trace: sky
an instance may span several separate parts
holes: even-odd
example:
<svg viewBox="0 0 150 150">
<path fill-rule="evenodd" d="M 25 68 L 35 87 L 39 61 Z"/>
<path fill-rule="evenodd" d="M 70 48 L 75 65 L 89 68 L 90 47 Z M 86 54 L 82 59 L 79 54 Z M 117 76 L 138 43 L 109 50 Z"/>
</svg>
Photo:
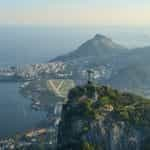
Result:
<svg viewBox="0 0 150 150">
<path fill-rule="evenodd" d="M 0 0 L 0 24 L 34 24 L 43 25 L 43 24 L 55 26 L 66 26 L 70 25 L 72 26 L 76 25 L 81 26 L 86 26 L 113 25 L 117 25 L 140 26 L 146 26 L 150 25 L 150 0 Z"/>
</svg>

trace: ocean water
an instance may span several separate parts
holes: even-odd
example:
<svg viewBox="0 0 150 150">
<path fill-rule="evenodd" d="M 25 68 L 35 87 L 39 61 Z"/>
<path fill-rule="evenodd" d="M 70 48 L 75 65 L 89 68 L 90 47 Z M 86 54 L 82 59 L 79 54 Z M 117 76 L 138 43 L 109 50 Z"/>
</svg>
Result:
<svg viewBox="0 0 150 150">
<path fill-rule="evenodd" d="M 30 64 L 39 63 L 43 63 L 57 56 L 71 51 L 77 48 L 81 44 L 85 41 L 93 37 L 97 33 L 105 35 L 111 38 L 115 41 L 130 48 L 137 47 L 141 47 L 149 45 L 150 37 L 150 30 L 147 28 L 134 28 L 120 27 L 122 28 L 114 27 L 89 27 L 85 28 L 81 27 L 49 27 L 21 26 L 23 27 L 15 26 L 0 26 L 0 67 L 16 65 Z M 33 111 L 30 107 L 31 101 L 23 97 L 19 94 L 18 90 L 19 83 L 8 83 L 4 83 L 0 83 L 0 137 L 2 137 L 15 134 L 15 133 L 24 131 L 33 127 L 42 120 L 45 119 L 45 113 Z"/>
<path fill-rule="evenodd" d="M 4 82 L 0 83 L 0 138 L 6 137 L 10 135 L 15 135 L 16 133 L 20 133 L 35 127 L 41 121 L 45 119 L 46 119 L 46 113 L 42 112 L 39 112 L 32 110 L 30 106 L 31 102 L 29 99 L 27 99 L 20 95 L 18 91 L 19 83 L 13 83 L 15 82 L 7 83 L 9 82 L 5 83 Z"/>
</svg>

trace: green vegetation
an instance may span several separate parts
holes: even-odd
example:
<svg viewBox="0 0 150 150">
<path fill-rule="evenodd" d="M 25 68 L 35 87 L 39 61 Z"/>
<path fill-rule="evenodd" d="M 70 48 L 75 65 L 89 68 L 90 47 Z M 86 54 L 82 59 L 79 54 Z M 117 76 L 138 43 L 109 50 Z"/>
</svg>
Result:
<svg viewBox="0 0 150 150">
<path fill-rule="evenodd" d="M 84 101 L 79 103 L 79 105 L 81 112 L 80 110 L 80 115 L 81 115 L 86 118 L 89 119 L 91 119 L 94 120 L 92 119 L 96 120 L 99 116 L 100 111 L 99 113 L 98 109 L 95 108 L 93 104 L 93 100 L 92 99 L 88 99 Z"/>
<path fill-rule="evenodd" d="M 146 125 L 146 126 L 150 125 L 150 115 L 147 114 L 150 114 L 150 101 L 147 99 L 128 93 L 122 93 L 109 87 L 101 86 L 102 87 L 90 85 L 85 85 L 87 86 L 73 88 L 70 92 L 69 95 L 70 103 L 76 103 L 80 109 L 76 110 L 77 109 L 71 109 L 72 113 L 74 110 L 74 115 L 80 114 L 83 118 L 90 119 L 94 119 L 96 120 L 102 113 L 102 109 L 103 109 L 105 105 L 112 106 L 113 108 L 113 112 L 112 112 L 116 117 L 118 119 L 123 120 L 129 123 L 137 125 Z M 94 99 L 94 96 L 95 90 L 98 94 L 98 99 L 95 103 Z"/>
<path fill-rule="evenodd" d="M 109 128 L 115 124 L 117 126 L 121 128 L 123 122 L 124 127 L 124 131 L 128 133 L 132 130 L 138 130 L 138 133 L 144 132 L 143 134 L 145 138 L 141 145 L 144 150 L 149 150 L 149 137 L 147 140 L 146 132 L 150 133 L 149 132 L 150 122 L 150 100 L 141 97 L 133 94 L 127 93 L 122 93 L 109 87 L 103 86 L 99 86 L 90 84 L 83 86 L 79 86 L 72 89 L 69 94 L 69 99 L 66 105 L 64 106 L 63 111 L 61 127 L 62 134 L 65 142 L 62 143 L 62 147 L 69 148 L 73 150 L 79 149 L 80 150 L 98 150 L 96 149 L 102 150 L 106 149 L 106 144 L 104 139 L 98 142 L 92 141 L 92 138 L 96 138 L 100 131 L 100 127 L 104 125 L 104 131 L 110 133 Z M 95 92 L 97 97 L 95 99 Z M 131 137 L 128 134 L 126 135 Z M 103 136 L 106 137 L 106 135 Z M 106 124 L 106 129 L 105 127 Z"/>
<path fill-rule="evenodd" d="M 95 150 L 94 146 L 91 144 L 87 142 L 84 142 L 82 145 L 82 150 Z"/>
<path fill-rule="evenodd" d="M 105 105 L 110 103 L 110 98 L 107 96 L 105 96 L 101 98 L 100 101 L 102 105 Z"/>
</svg>

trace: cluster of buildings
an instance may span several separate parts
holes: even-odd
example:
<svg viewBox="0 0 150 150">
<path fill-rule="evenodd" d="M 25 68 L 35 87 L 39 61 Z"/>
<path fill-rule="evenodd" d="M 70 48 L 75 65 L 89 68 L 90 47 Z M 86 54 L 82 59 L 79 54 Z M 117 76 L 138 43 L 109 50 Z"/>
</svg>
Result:
<svg viewBox="0 0 150 150">
<path fill-rule="evenodd" d="M 4 68 L 0 68 L 0 80 L 6 80 L 13 79 L 11 78 L 15 76 L 15 71 L 13 67 L 8 67 Z"/>
<path fill-rule="evenodd" d="M 54 73 L 54 75 L 60 72 L 63 72 L 65 69 L 65 64 L 61 62 L 54 62 L 56 63 L 51 62 L 53 63 L 39 64 L 27 65 L 23 67 L 18 67 L 16 70 L 16 72 L 17 76 L 21 77 L 25 79 L 36 79 L 40 78 L 44 76 L 44 77 L 49 75 L 53 75 Z"/>
<path fill-rule="evenodd" d="M 1 140 L 0 141 L 0 150 L 8 150 L 6 149 L 10 150 L 14 150 L 15 148 L 15 140 L 10 138 L 9 139 Z"/>
<path fill-rule="evenodd" d="M 41 143 L 41 145 L 46 145 L 46 147 L 52 148 L 56 146 L 56 136 L 57 136 L 55 128 L 51 127 L 47 128 L 36 129 L 28 132 L 22 135 L 18 135 L 20 136 L 16 138 L 11 138 L 3 140 L 0 140 L 0 150 L 9 150 L 22 149 L 29 148 L 33 146 L 34 146 L 38 147 Z"/>
<path fill-rule="evenodd" d="M 74 68 L 75 65 L 76 67 L 76 63 L 78 64 L 79 62 L 72 62 L 70 65 L 73 67 L 70 69 L 68 69 L 68 64 L 66 64 L 60 61 L 56 62 L 51 62 L 43 64 L 36 64 L 20 66 L 12 67 L 0 68 L 0 80 L 1 80 L 6 77 L 11 78 L 13 77 L 16 78 L 24 80 L 31 80 L 45 78 L 45 79 L 56 78 L 64 79 L 69 78 L 80 78 L 81 74 L 83 78 L 85 78 L 86 70 L 89 62 L 87 62 L 87 66 L 85 65 L 77 66 L 78 69 Z M 106 65 L 102 65 L 95 67 L 93 67 L 93 69 L 95 73 L 94 78 L 97 79 L 103 79 L 101 78 L 109 79 L 112 73 L 112 69 L 111 65 L 107 64 Z"/>
<path fill-rule="evenodd" d="M 103 78 L 108 79 L 109 79 L 112 73 L 112 69 L 111 66 L 107 65 L 105 66 L 100 66 L 96 68 L 94 68 L 92 69 L 94 73 L 93 76 L 93 78 L 97 80 L 101 79 L 105 79 Z M 85 69 L 81 70 L 81 71 L 80 75 L 81 74 L 83 78 L 86 78 L 87 74 L 87 70 Z"/>
<path fill-rule="evenodd" d="M 9 77 L 13 79 L 13 77 L 16 78 L 24 80 L 27 80 L 40 79 L 44 77 L 44 78 L 55 77 L 67 77 L 72 75 L 72 72 L 67 73 L 65 69 L 66 69 L 66 65 L 62 62 L 52 62 L 50 63 L 40 64 L 36 64 L 20 66 L 12 67 L 0 68 L 0 78 L 1 80 L 6 77 Z"/>
</svg>

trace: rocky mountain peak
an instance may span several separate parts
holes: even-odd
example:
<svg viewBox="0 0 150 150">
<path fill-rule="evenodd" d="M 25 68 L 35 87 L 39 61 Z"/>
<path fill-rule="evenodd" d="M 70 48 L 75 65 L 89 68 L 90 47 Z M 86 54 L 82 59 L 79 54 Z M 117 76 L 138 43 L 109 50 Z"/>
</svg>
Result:
<svg viewBox="0 0 150 150">
<path fill-rule="evenodd" d="M 99 40 L 112 40 L 110 39 L 105 36 L 100 34 L 96 34 L 94 37 L 94 39 Z"/>
<path fill-rule="evenodd" d="M 61 56 L 58 57 L 53 60 L 56 61 L 57 60 L 62 61 L 66 61 L 75 60 L 83 58 L 88 58 L 88 59 L 92 57 L 96 57 L 95 61 L 100 60 L 106 59 L 110 59 L 110 57 L 119 55 L 120 54 L 126 51 L 124 47 L 114 42 L 109 38 L 108 38 L 105 36 L 100 34 L 96 34 L 94 37 L 86 41 L 77 48 L 76 50 L 69 53 L 65 55 Z"/>
</svg>

